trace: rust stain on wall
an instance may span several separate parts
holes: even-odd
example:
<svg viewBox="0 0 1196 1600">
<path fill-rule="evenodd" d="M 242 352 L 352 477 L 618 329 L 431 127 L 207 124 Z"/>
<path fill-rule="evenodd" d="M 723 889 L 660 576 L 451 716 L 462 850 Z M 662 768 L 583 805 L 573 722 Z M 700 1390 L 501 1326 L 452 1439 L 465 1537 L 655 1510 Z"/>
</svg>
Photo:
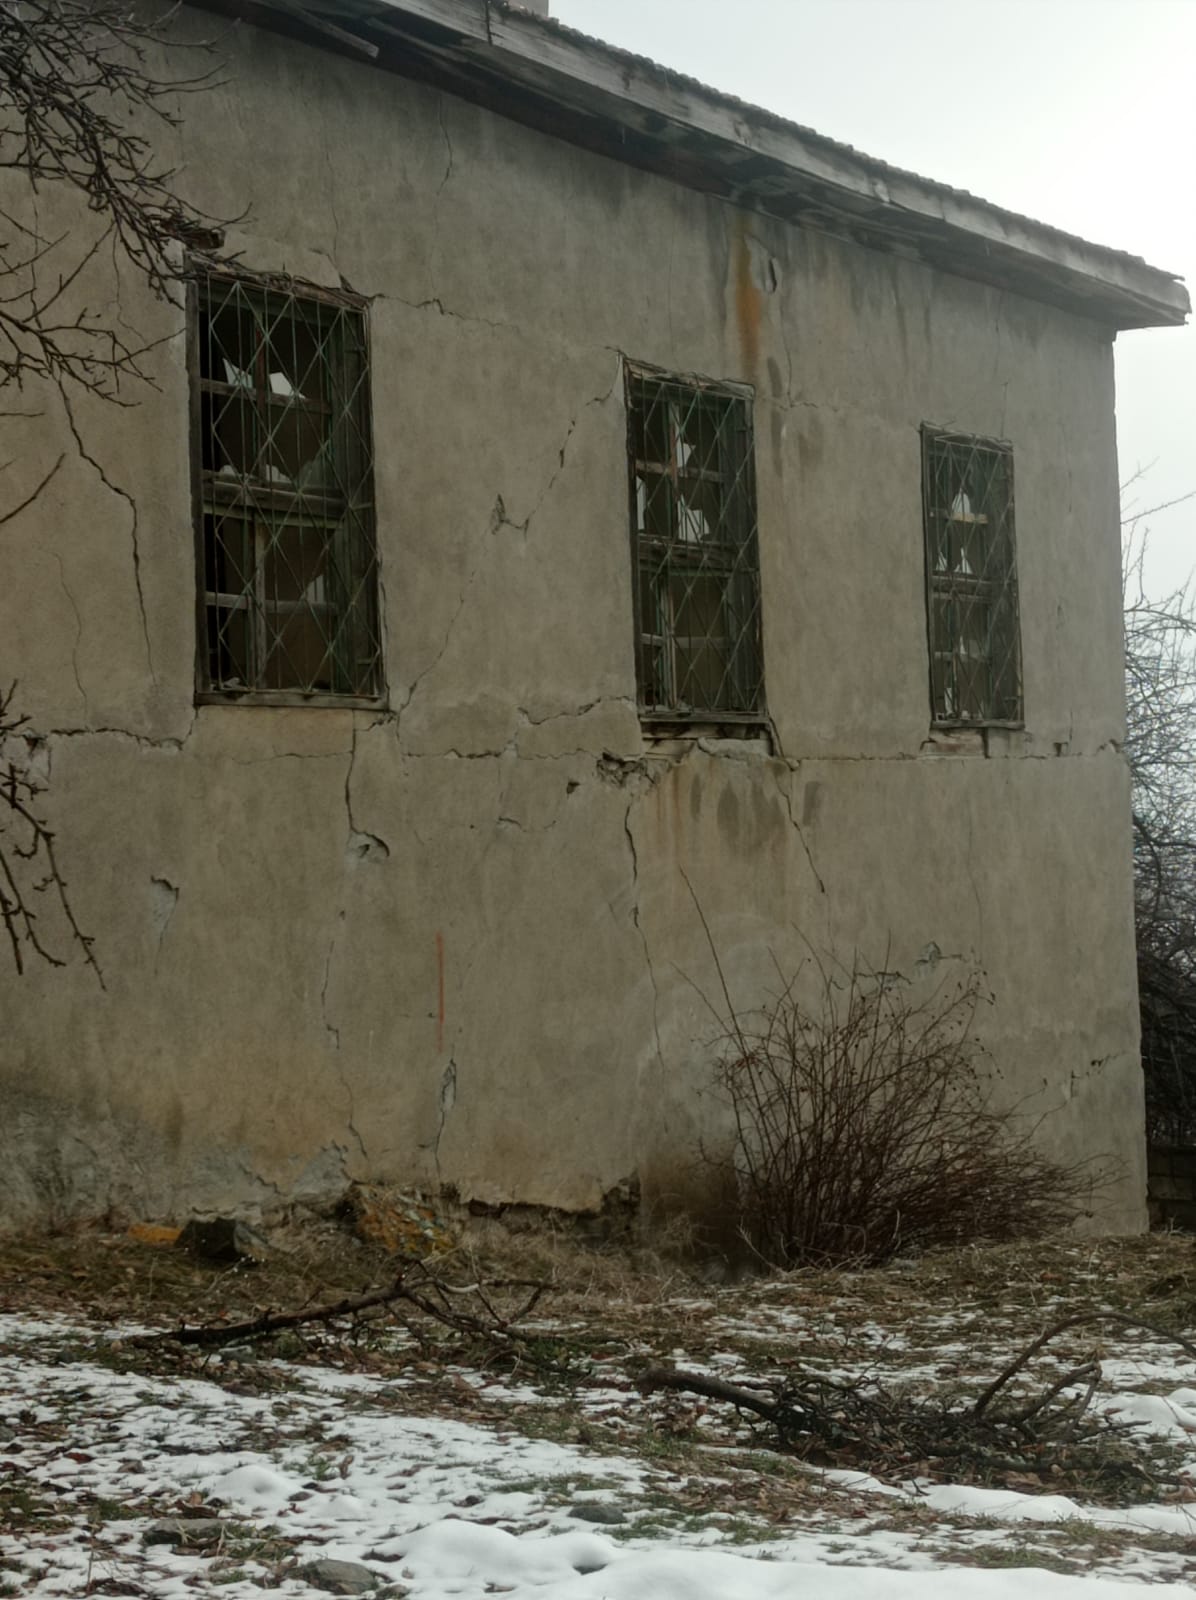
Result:
<svg viewBox="0 0 1196 1600">
<path fill-rule="evenodd" d="M 738 214 L 735 221 L 734 259 L 736 323 L 746 376 L 754 379 L 758 367 L 762 308 L 762 295 L 754 279 L 752 255 L 746 216 Z"/>
</svg>

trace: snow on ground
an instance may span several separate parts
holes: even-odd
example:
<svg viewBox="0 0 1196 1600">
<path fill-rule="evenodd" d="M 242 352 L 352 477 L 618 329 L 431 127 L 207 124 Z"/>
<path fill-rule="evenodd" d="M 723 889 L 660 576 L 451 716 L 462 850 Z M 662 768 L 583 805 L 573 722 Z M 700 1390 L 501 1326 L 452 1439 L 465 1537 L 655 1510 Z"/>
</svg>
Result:
<svg viewBox="0 0 1196 1600">
<path fill-rule="evenodd" d="M 358 1563 L 376 1576 L 376 1593 L 430 1600 L 503 1594 L 534 1600 L 948 1600 L 1122 1600 L 1143 1580 L 1164 1593 L 1196 1595 L 1181 1581 L 1196 1534 L 1196 1515 L 1186 1503 L 1093 1507 L 1067 1495 L 920 1482 L 884 1484 L 857 1472 L 813 1473 L 814 1500 L 795 1501 L 792 1513 L 683 1515 L 696 1486 L 736 1470 L 734 1451 L 705 1445 L 683 1471 L 645 1456 L 539 1436 L 529 1425 L 561 1402 L 542 1387 L 460 1367 L 456 1374 L 469 1416 L 433 1414 L 418 1404 L 411 1380 L 274 1360 L 245 1363 L 261 1382 L 240 1393 L 235 1355 L 212 1359 L 207 1378 L 115 1370 L 109 1361 L 132 1332 L 14 1314 L 0 1317 L 0 1485 L 29 1512 L 20 1531 L 0 1531 L 0 1593 L 43 1600 L 99 1595 L 180 1600 L 206 1594 L 249 1600 L 265 1591 L 308 1598 L 322 1592 L 302 1568 L 319 1557 Z M 1188 1448 L 1196 1471 L 1196 1367 L 1153 1344 L 1142 1368 L 1124 1351 L 1105 1365 L 1128 1389 L 1101 1402 L 1123 1419 Z M 1072 1531 L 1080 1542 L 1122 1535 L 1112 1577 L 1042 1570 L 1009 1540 L 1019 1525 L 1035 1537 Z M 146 1541 L 157 1521 L 200 1517 L 220 1532 L 218 1544 L 195 1550 Z M 632 1405 L 630 1388 L 605 1373 L 592 1386 L 595 1415 Z M 863 1340 L 862 1357 L 899 1359 L 905 1340 L 879 1327 Z M 724 1373 L 742 1359 L 720 1342 L 731 1319 L 719 1319 L 705 1369 Z M 760 1323 L 739 1329 L 749 1342 L 776 1331 L 777 1309 L 763 1293 Z M 943 1318 L 941 1356 L 951 1361 L 966 1348 L 956 1323 Z M 1150 1394 L 1130 1391 L 1143 1371 L 1158 1381 Z M 910 1513 L 908 1526 L 885 1521 L 889 1512 Z"/>
</svg>

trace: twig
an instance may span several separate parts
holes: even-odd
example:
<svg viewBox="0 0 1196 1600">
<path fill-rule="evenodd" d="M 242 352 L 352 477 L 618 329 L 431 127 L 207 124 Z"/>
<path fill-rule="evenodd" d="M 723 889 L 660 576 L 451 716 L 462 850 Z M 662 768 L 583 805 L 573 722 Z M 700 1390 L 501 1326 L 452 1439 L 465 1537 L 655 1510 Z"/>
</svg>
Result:
<svg viewBox="0 0 1196 1600">
<path fill-rule="evenodd" d="M 1011 1381 L 1030 1359 L 1061 1333 L 1075 1328 L 1105 1323 L 1152 1333 L 1176 1344 L 1192 1357 L 1196 1359 L 1196 1345 L 1176 1331 L 1128 1314 L 1110 1311 L 1101 1311 L 1078 1314 L 1063 1319 L 1046 1330 L 1021 1351 L 979 1396 L 972 1409 L 973 1416 L 980 1417 L 998 1393 Z"/>
</svg>

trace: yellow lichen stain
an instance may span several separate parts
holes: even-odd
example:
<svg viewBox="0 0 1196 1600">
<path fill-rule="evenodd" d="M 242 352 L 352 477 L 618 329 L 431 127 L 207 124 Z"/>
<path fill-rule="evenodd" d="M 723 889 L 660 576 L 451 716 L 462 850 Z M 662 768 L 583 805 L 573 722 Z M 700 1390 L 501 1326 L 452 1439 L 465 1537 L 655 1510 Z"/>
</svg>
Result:
<svg viewBox="0 0 1196 1600">
<path fill-rule="evenodd" d="M 757 372 L 759 357 L 762 310 L 762 294 L 755 281 L 747 216 L 740 212 L 735 218 L 735 235 L 733 247 L 735 283 L 735 315 L 745 376 L 754 380 Z"/>
<path fill-rule="evenodd" d="M 408 1194 L 385 1185 L 353 1184 L 345 1198 L 344 1207 L 354 1231 L 360 1239 L 380 1245 L 388 1252 L 407 1260 L 419 1260 L 453 1249 L 457 1239 L 448 1222 L 422 1197 Z"/>
<path fill-rule="evenodd" d="M 132 1223 L 127 1230 L 128 1236 L 138 1242 L 152 1246 L 161 1247 L 174 1245 L 182 1231 L 179 1227 L 141 1223 Z"/>
</svg>

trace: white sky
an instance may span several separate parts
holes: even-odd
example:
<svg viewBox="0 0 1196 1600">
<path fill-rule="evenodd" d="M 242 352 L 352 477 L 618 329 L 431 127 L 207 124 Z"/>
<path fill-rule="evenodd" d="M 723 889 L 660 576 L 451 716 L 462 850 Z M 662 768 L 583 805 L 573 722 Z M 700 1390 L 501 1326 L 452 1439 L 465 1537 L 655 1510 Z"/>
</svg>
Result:
<svg viewBox="0 0 1196 1600">
<path fill-rule="evenodd" d="M 563 22 L 682 71 L 880 158 L 1098 242 L 1130 252 L 1185 278 L 1196 295 L 1196 0 L 552 0 L 551 13 Z M 1140 466 L 1150 470 L 1131 493 L 1142 510 L 1196 489 L 1196 328 L 1126 332 L 1117 341 L 1118 420 L 1122 482 Z M 1149 518 L 1155 584 L 1181 581 L 1196 564 L 1195 500 Z"/>
</svg>

